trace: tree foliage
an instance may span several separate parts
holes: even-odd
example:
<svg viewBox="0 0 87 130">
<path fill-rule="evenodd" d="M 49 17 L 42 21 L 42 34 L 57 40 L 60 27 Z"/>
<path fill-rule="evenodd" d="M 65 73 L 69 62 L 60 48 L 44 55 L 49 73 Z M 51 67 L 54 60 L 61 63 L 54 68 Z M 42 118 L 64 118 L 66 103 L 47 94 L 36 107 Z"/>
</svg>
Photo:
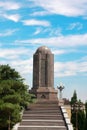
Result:
<svg viewBox="0 0 87 130">
<path fill-rule="evenodd" d="M 87 102 L 86 100 L 85 107 L 85 121 L 84 130 L 86 130 L 87 128 Z"/>
<path fill-rule="evenodd" d="M 23 80 L 17 71 L 14 70 L 16 69 L 12 69 L 9 65 L 0 65 L 0 129 L 4 130 L 5 129 L 7 130 L 9 123 L 11 127 L 16 123 L 21 120 L 21 116 L 20 113 L 23 107 L 27 107 L 30 102 L 32 102 L 32 95 L 29 94 L 27 90 L 27 84 L 26 86 L 23 82 Z"/>
<path fill-rule="evenodd" d="M 74 91 L 73 96 L 71 98 L 71 107 L 73 107 L 72 111 L 71 112 L 72 116 L 71 114 L 71 121 L 73 125 L 74 129 L 75 130 L 76 130 L 76 126 L 78 129 L 79 130 L 84 130 L 87 129 L 87 127 L 85 127 L 86 121 L 86 116 L 83 108 L 84 106 L 85 105 L 81 102 L 82 101 L 77 99 L 77 95 L 76 91 Z M 76 125 L 77 123 L 77 127 Z M 84 128 L 85 128 L 86 129 L 84 129 Z"/>
<path fill-rule="evenodd" d="M 75 104 L 77 101 L 77 94 L 75 89 L 73 95 L 71 98 L 71 105 Z"/>
</svg>

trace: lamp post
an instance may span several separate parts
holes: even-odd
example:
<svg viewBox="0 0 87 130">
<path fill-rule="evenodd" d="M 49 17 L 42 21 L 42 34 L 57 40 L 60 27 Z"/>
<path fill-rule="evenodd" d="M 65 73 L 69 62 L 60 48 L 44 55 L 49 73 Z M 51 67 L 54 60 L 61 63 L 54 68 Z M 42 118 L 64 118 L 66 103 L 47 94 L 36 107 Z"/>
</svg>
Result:
<svg viewBox="0 0 87 130">
<path fill-rule="evenodd" d="M 64 88 L 64 87 L 61 83 L 60 86 L 57 86 L 58 90 L 59 88 L 60 94 L 60 99 L 62 99 L 62 92 Z"/>
</svg>

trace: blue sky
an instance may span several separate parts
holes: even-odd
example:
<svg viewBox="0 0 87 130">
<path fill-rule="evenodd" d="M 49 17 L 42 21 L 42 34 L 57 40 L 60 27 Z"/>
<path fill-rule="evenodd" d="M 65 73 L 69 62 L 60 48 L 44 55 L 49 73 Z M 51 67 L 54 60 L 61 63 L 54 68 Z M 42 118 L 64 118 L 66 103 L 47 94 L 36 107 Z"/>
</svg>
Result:
<svg viewBox="0 0 87 130">
<path fill-rule="evenodd" d="M 85 101 L 87 100 L 87 0 L 81 0 L 83 1 L 75 0 L 19 0 L 21 1 L 15 0 L 0 0 L 0 64 L 8 64 L 12 67 L 16 69 L 25 79 L 25 82 L 30 86 L 32 86 L 32 75 L 33 55 L 37 48 L 44 45 L 49 47 L 54 54 L 55 58 L 54 63 L 54 76 L 55 74 L 54 80 L 54 84 L 55 88 L 60 85 L 61 82 L 65 87 L 64 91 L 63 92 L 63 96 L 64 98 L 68 98 L 70 99 L 73 94 L 74 90 L 76 90 L 77 91 L 78 99 L 82 99 L 80 100 Z"/>
</svg>

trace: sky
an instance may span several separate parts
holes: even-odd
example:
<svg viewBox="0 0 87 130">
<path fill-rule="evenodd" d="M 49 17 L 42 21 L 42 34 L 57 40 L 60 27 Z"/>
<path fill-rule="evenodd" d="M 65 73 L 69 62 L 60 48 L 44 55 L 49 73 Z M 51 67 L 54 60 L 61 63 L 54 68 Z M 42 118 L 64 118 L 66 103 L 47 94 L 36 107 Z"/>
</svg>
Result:
<svg viewBox="0 0 87 130">
<path fill-rule="evenodd" d="M 32 87 L 33 61 L 33 55 L 39 46 L 46 46 L 51 49 L 51 50 L 54 55 L 54 87 L 56 88 L 62 83 L 65 88 L 64 87 L 63 94 L 63 98 L 65 98 L 70 99 L 73 95 L 74 90 L 76 90 L 78 98 L 85 102 L 87 99 L 87 0 L 18 0 L 0 0 L 0 64 L 8 64 L 17 71 L 18 71 L 23 78 L 25 78 L 25 83 Z"/>
</svg>

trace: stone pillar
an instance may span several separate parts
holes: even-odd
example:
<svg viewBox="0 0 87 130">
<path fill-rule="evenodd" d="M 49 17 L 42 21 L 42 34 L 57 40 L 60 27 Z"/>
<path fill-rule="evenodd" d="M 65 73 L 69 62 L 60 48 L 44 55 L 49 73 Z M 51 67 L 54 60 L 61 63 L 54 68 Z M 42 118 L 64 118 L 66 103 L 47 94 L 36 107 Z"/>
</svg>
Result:
<svg viewBox="0 0 87 130">
<path fill-rule="evenodd" d="M 33 56 L 33 86 L 31 90 L 31 92 L 35 94 L 36 95 L 38 99 L 50 99 L 52 100 L 57 99 L 57 92 L 54 88 L 54 56 L 51 51 L 50 49 L 45 46 L 41 46 L 43 47 L 38 48 Z"/>
</svg>

